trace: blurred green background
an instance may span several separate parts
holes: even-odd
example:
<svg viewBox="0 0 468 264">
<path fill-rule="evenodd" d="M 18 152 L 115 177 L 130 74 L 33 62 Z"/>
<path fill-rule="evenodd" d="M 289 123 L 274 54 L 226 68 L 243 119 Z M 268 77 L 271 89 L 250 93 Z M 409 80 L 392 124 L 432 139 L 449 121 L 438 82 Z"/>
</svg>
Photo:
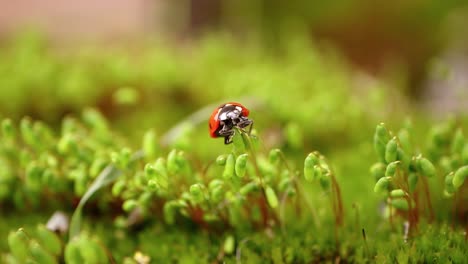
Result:
<svg viewBox="0 0 468 264">
<path fill-rule="evenodd" d="M 332 1 L 326 2 L 293 1 L 287 4 L 280 1 L 222 1 L 216 0 L 172 1 L 104 1 L 98 4 L 88 1 L 72 5 L 58 4 L 53 0 L 45 0 L 26 6 L 21 2 L 4 4 L 0 26 L 1 37 L 1 114 L 11 116 L 29 115 L 51 121 L 57 121 L 66 114 L 90 105 L 99 107 L 110 118 L 132 120 L 131 116 L 151 115 L 157 127 L 167 127 L 196 109 L 209 103 L 251 95 L 274 105 L 272 111 L 277 111 L 281 121 L 291 104 L 297 103 L 295 110 L 316 119 L 346 119 L 338 112 L 342 105 L 354 104 L 356 115 L 362 110 L 368 115 L 372 112 L 381 113 L 397 104 L 423 106 L 436 112 L 458 111 L 466 113 L 466 70 L 467 36 L 462 33 L 467 21 L 467 7 L 463 1 L 400 1 L 378 4 L 371 1 Z M 132 102 L 119 101 L 126 91 L 118 92 L 122 88 L 131 88 Z M 281 100 L 274 100 L 285 91 L 291 91 Z M 395 96 L 402 96 L 410 101 L 405 104 Z M 301 125 L 309 125 L 304 118 Z M 320 110 L 320 116 L 313 112 Z"/>
</svg>

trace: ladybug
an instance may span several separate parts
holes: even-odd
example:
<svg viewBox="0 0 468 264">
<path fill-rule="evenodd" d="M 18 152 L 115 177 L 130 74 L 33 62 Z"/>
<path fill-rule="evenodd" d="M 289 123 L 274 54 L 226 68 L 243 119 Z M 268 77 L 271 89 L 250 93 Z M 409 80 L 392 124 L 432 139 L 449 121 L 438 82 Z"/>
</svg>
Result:
<svg viewBox="0 0 468 264">
<path fill-rule="evenodd" d="M 224 137 L 224 143 L 228 144 L 232 143 L 232 139 L 235 133 L 234 127 L 242 129 L 250 125 L 249 135 L 252 128 L 253 120 L 247 118 L 249 114 L 249 110 L 240 103 L 232 102 L 227 103 L 223 104 L 216 108 L 211 115 L 209 121 L 210 136 L 214 138 L 219 137 Z"/>
</svg>

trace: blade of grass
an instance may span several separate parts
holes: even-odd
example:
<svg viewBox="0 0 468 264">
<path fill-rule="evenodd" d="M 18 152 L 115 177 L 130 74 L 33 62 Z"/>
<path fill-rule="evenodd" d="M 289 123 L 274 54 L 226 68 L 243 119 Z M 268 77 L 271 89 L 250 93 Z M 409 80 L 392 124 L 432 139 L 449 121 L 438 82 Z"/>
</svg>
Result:
<svg viewBox="0 0 468 264">
<path fill-rule="evenodd" d="M 81 229 L 82 217 L 82 212 L 83 208 L 92 195 L 102 188 L 109 185 L 117 179 L 123 172 L 114 165 L 109 163 L 98 176 L 82 197 L 79 203 L 74 212 L 70 223 L 69 238 L 70 240 L 79 235 Z M 139 159 L 143 157 L 143 151 L 139 150 L 132 157 L 132 161 Z"/>
</svg>

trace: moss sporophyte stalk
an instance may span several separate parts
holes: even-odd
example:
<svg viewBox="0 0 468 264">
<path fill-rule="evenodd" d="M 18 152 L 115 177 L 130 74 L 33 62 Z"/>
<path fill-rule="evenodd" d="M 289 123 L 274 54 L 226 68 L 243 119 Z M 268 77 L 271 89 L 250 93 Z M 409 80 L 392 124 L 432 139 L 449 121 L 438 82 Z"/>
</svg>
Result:
<svg viewBox="0 0 468 264">
<path fill-rule="evenodd" d="M 389 216 L 392 226 L 396 216 L 402 216 L 408 224 L 410 234 L 414 234 L 420 221 L 425 217 L 430 223 L 436 219 L 429 184 L 429 179 L 437 181 L 445 174 L 445 184 L 444 195 L 449 197 L 458 192 L 462 195 L 463 190 L 458 189 L 463 183 L 467 173 L 466 164 L 468 160 L 463 158 L 463 146 L 467 145 L 460 128 L 456 128 L 449 120 L 448 123 L 435 126 L 430 133 L 428 141 L 428 156 L 417 152 L 417 148 L 413 146 L 408 128 L 404 128 L 397 133 L 387 130 L 383 123 L 377 126 L 374 137 L 374 147 L 381 161 L 371 166 L 371 172 L 376 181 L 374 192 L 386 195 L 386 202 L 390 212 Z M 453 210 L 455 213 L 463 208 L 455 198 Z M 454 175 L 458 175 L 457 180 Z"/>
</svg>

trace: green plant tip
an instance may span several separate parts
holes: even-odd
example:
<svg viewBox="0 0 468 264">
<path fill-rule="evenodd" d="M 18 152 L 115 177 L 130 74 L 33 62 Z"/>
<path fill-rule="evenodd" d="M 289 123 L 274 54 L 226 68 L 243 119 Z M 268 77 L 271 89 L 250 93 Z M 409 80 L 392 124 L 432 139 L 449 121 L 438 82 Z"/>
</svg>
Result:
<svg viewBox="0 0 468 264">
<path fill-rule="evenodd" d="M 423 157 L 422 157 L 417 160 L 418 167 L 420 171 L 421 174 L 428 177 L 432 177 L 436 175 L 436 170 L 433 164 L 427 159 Z"/>
<path fill-rule="evenodd" d="M 380 178 L 381 178 L 385 176 L 386 169 L 386 165 L 383 163 L 382 162 L 378 162 L 373 165 L 370 170 L 372 175 L 377 182 Z"/>
<path fill-rule="evenodd" d="M 167 158 L 167 169 L 170 174 L 175 174 L 177 173 L 182 169 L 177 161 L 177 151 L 178 150 L 174 149 L 170 151 Z"/>
<path fill-rule="evenodd" d="M 25 261 L 28 255 L 29 250 L 28 247 L 28 243 L 29 239 L 28 237 L 24 232 L 22 228 L 15 232 L 10 232 L 8 236 L 8 243 L 10 250 L 13 255 L 18 261 L 23 262 Z"/>
<path fill-rule="evenodd" d="M 221 165 L 219 166 L 224 166 L 226 163 L 227 155 L 221 155 L 219 156 L 218 156 L 216 160 L 216 164 Z"/>
<path fill-rule="evenodd" d="M 381 161 L 385 161 L 386 150 L 386 146 L 389 140 L 389 134 L 383 123 L 382 123 L 378 125 L 377 126 L 374 135 L 374 148 L 376 152 L 381 160 Z"/>
<path fill-rule="evenodd" d="M 33 259 L 38 263 L 45 264 L 55 264 L 59 262 L 50 254 L 41 247 L 38 242 L 34 241 L 31 241 L 29 246 L 29 250 Z"/>
<path fill-rule="evenodd" d="M 465 180 L 468 176 L 468 165 L 461 167 L 455 172 L 455 173 L 452 180 L 453 185 L 455 188 L 456 189 L 460 188 L 463 184 Z"/>
<path fill-rule="evenodd" d="M 190 193 L 195 196 L 199 196 L 203 194 L 202 191 L 201 185 L 199 184 L 194 184 L 190 186 Z"/>
<path fill-rule="evenodd" d="M 225 240 L 223 248 L 225 253 L 228 255 L 232 254 L 234 252 L 235 248 L 235 240 L 233 236 L 231 235 L 229 235 Z"/>
<path fill-rule="evenodd" d="M 145 173 L 148 178 L 150 179 L 155 177 L 156 175 L 156 171 L 152 164 L 146 164 L 144 168 Z"/>
<path fill-rule="evenodd" d="M 247 166 L 248 154 L 242 154 L 238 156 L 235 163 L 235 172 L 238 177 L 244 177 L 246 172 Z"/>
<path fill-rule="evenodd" d="M 274 209 L 278 207 L 278 199 L 276 194 L 273 189 L 269 186 L 268 185 L 265 189 L 265 193 L 267 200 L 267 201 L 270 206 L 270 207 Z"/>
<path fill-rule="evenodd" d="M 220 185 L 213 188 L 211 188 L 210 196 L 212 201 L 216 203 L 217 203 L 223 200 L 225 191 L 224 192 L 224 188 Z"/>
<path fill-rule="evenodd" d="M 62 155 L 71 153 L 77 150 L 77 144 L 75 139 L 73 135 L 71 134 L 64 134 L 66 135 L 62 136 L 57 145 L 58 152 Z"/>
<path fill-rule="evenodd" d="M 13 139 L 15 135 L 14 134 L 14 130 L 12 122 L 10 119 L 3 119 L 1 125 L 2 132 L 2 136 L 7 139 Z"/>
<path fill-rule="evenodd" d="M 144 135 L 142 145 L 143 152 L 145 153 L 147 160 L 152 160 L 156 158 L 158 151 L 158 144 L 156 134 L 153 130 L 148 130 Z"/>
<path fill-rule="evenodd" d="M 269 161 L 272 165 L 273 164 L 277 163 L 280 158 L 281 152 L 281 150 L 279 149 L 272 149 L 269 153 Z"/>
<path fill-rule="evenodd" d="M 398 133 L 398 139 L 401 146 L 405 151 L 409 151 L 413 148 L 411 148 L 410 135 L 407 129 L 403 128 L 405 129 L 401 129 Z"/>
<path fill-rule="evenodd" d="M 387 176 L 391 177 L 395 176 L 397 169 L 397 168 L 400 163 L 400 161 L 395 161 L 387 165 L 387 167 L 385 172 L 385 176 Z"/>
<path fill-rule="evenodd" d="M 84 122 L 89 126 L 97 131 L 102 132 L 107 130 L 108 126 L 107 121 L 103 115 L 98 111 L 96 109 L 88 108 L 83 111 L 82 117 Z"/>
<path fill-rule="evenodd" d="M 391 180 L 391 177 L 384 177 L 380 179 L 379 179 L 375 185 L 374 188 L 374 192 L 377 193 L 382 193 L 386 192 L 388 187 Z"/>
<path fill-rule="evenodd" d="M 454 155 L 459 154 L 457 155 L 461 155 L 463 151 L 463 149 L 465 145 L 465 140 L 462 129 L 460 128 L 459 127 L 456 131 L 451 144 L 451 153 Z"/>
<path fill-rule="evenodd" d="M 406 199 L 402 198 L 398 198 L 396 199 L 392 199 L 390 203 L 394 208 L 405 211 L 408 211 L 409 209 L 408 201 Z"/>
<path fill-rule="evenodd" d="M 122 208 L 125 212 L 129 212 L 135 209 L 138 205 L 137 201 L 132 199 L 128 200 L 127 200 L 123 203 Z"/>
<path fill-rule="evenodd" d="M 54 255 L 55 256 L 60 256 L 62 248 L 62 245 L 60 240 L 56 233 L 54 233 L 46 228 L 44 225 L 40 224 L 37 228 L 37 238 L 40 245 L 50 253 Z"/>
<path fill-rule="evenodd" d="M 322 189 L 326 191 L 329 190 L 331 182 L 331 177 L 329 173 L 324 174 L 322 173 L 319 177 L 319 181 L 322 188 Z"/>
<path fill-rule="evenodd" d="M 462 157 L 462 160 L 463 164 L 468 164 L 468 143 L 466 143 L 463 149 L 461 157 Z"/>
<path fill-rule="evenodd" d="M 153 166 L 154 168 L 161 177 L 168 178 L 168 172 L 166 166 L 166 160 L 163 158 L 158 158 Z"/>
<path fill-rule="evenodd" d="M 393 198 L 398 198 L 405 197 L 406 195 L 405 191 L 401 189 L 395 189 L 390 192 L 390 196 Z"/>
<path fill-rule="evenodd" d="M 316 171 L 315 165 L 316 167 L 318 163 L 318 159 L 317 157 L 314 153 L 310 153 L 306 158 L 304 162 L 304 176 L 306 180 L 310 182 L 318 178 L 319 175 L 315 175 Z"/>
<path fill-rule="evenodd" d="M 226 160 L 226 162 L 223 173 L 223 178 L 226 179 L 230 179 L 234 176 L 235 172 L 235 160 L 234 155 L 230 154 L 229 154 Z"/>
<path fill-rule="evenodd" d="M 222 180 L 218 179 L 213 179 L 209 184 L 208 186 L 210 190 L 211 189 L 224 185 L 223 184 L 225 183 Z"/>
<path fill-rule="evenodd" d="M 80 250 L 80 242 L 79 237 L 78 239 L 74 239 L 69 242 L 66 246 L 64 256 L 65 254 L 65 262 L 68 264 L 75 264 L 84 263 L 84 261 L 81 255 Z"/>
<path fill-rule="evenodd" d="M 127 184 L 127 182 L 123 180 L 117 180 L 112 187 L 112 194 L 117 197 L 118 196 L 122 193 L 125 188 Z"/>
<path fill-rule="evenodd" d="M 385 160 L 388 164 L 397 160 L 397 150 L 398 144 L 397 146 L 397 141 L 396 137 L 394 137 L 386 144 L 385 153 Z"/>
<path fill-rule="evenodd" d="M 454 194 L 456 191 L 456 189 L 453 184 L 454 172 L 450 172 L 452 173 L 447 174 L 444 181 L 445 185 L 445 187 L 444 191 L 448 193 L 449 194 Z"/>
<path fill-rule="evenodd" d="M 257 182 L 253 181 L 246 184 L 240 188 L 239 193 L 240 193 L 245 196 L 246 195 L 252 192 L 259 190 L 259 184 Z"/>
<path fill-rule="evenodd" d="M 133 105 L 137 103 L 139 99 L 139 94 L 137 90 L 133 88 L 129 87 L 125 87 L 118 89 L 113 95 L 113 100 L 116 104 L 125 105 Z"/>
</svg>

